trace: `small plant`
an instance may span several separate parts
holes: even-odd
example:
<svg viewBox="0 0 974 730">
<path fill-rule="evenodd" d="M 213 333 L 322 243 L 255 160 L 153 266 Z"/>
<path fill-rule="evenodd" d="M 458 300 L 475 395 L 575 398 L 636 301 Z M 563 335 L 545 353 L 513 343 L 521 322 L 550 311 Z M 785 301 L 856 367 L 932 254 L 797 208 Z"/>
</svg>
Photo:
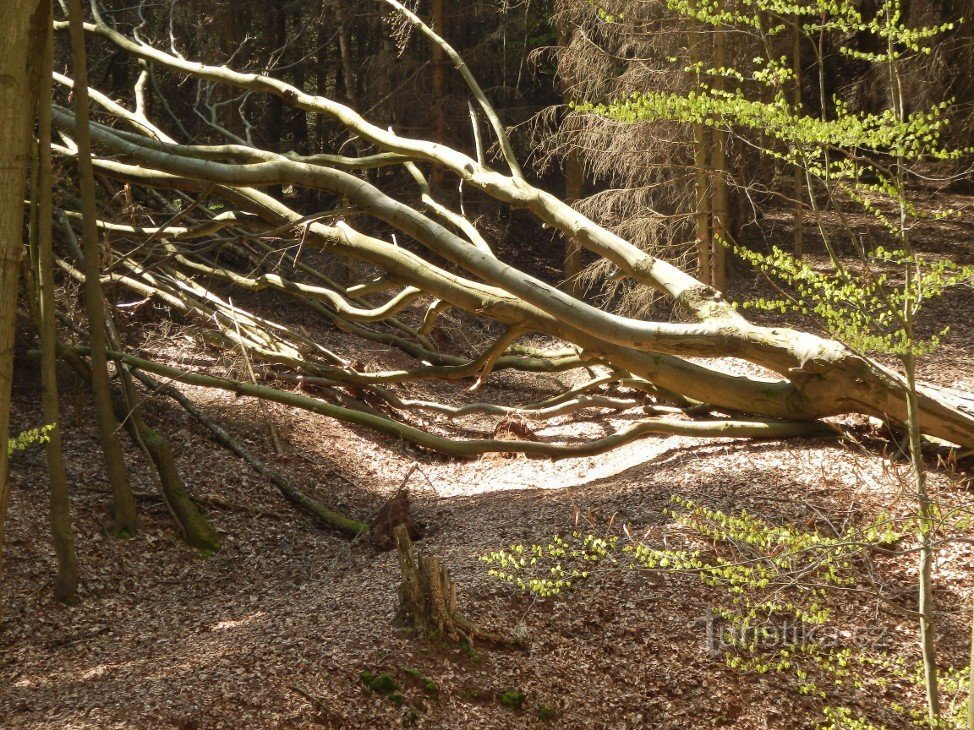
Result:
<svg viewBox="0 0 974 730">
<path fill-rule="evenodd" d="M 544 720 L 551 720 L 557 717 L 557 709 L 543 705 L 539 707 L 537 712 L 539 719 Z"/>
<path fill-rule="evenodd" d="M 54 428 L 54 424 L 49 424 L 38 428 L 24 431 L 7 442 L 7 453 L 9 458 L 15 451 L 21 451 L 26 449 L 33 445 L 42 444 L 46 443 L 50 441 L 50 433 Z"/>
<path fill-rule="evenodd" d="M 481 702 L 490 698 L 490 693 L 480 687 L 474 686 L 469 686 L 461 689 L 459 693 L 461 697 L 462 697 L 473 702 Z"/>
<path fill-rule="evenodd" d="M 525 693 L 515 690 L 508 690 L 501 694 L 498 699 L 501 705 L 513 710 L 519 711 L 523 709 L 524 704 L 526 697 Z"/>
<path fill-rule="evenodd" d="M 391 675 L 387 673 L 374 674 L 366 670 L 361 673 L 360 677 L 363 683 L 371 690 L 382 695 L 389 695 L 395 692 L 399 689 L 399 685 Z"/>
<path fill-rule="evenodd" d="M 417 681 L 423 689 L 426 694 L 433 695 L 438 694 L 438 687 L 432 679 L 421 673 L 418 669 L 406 667 L 408 668 L 403 668 L 403 672 Z"/>
<path fill-rule="evenodd" d="M 413 707 L 408 707 L 403 714 L 403 726 L 408 727 L 416 726 L 419 722 L 420 718 L 420 711 Z"/>
<path fill-rule="evenodd" d="M 922 688 L 922 673 L 907 671 L 905 665 L 836 625 L 829 603 L 829 594 L 857 587 L 863 551 L 874 545 L 895 544 L 904 534 L 886 514 L 866 524 L 832 536 L 793 525 L 774 525 L 746 511 L 728 514 L 674 495 L 670 515 L 684 540 L 683 549 L 658 550 L 634 539 L 626 527 L 623 535 L 597 536 L 575 532 L 542 545 L 518 545 L 483 556 L 493 576 L 538 596 L 551 597 L 574 587 L 563 576 L 587 576 L 591 570 L 637 570 L 694 575 L 717 592 L 717 602 L 709 616 L 708 635 L 711 650 L 722 656 L 729 667 L 741 672 L 779 674 L 801 694 L 821 704 L 825 726 L 869 728 L 871 724 L 834 700 L 858 693 L 878 692 L 892 678 Z M 922 711 L 904 709 L 897 717 L 923 717 Z"/>
</svg>

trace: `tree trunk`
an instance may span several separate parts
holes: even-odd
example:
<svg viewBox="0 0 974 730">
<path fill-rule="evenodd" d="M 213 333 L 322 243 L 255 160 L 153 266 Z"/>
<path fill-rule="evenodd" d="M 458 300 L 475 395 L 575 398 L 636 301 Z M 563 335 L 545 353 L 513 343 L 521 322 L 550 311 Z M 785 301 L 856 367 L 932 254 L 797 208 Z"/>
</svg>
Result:
<svg viewBox="0 0 974 730">
<path fill-rule="evenodd" d="M 10 492 L 7 447 L 9 429 L 13 375 L 15 325 L 20 261 L 23 250 L 23 203 L 32 136 L 31 125 L 34 115 L 37 88 L 40 83 L 39 66 L 43 68 L 45 36 L 50 20 L 50 3 L 46 0 L 5 0 L 3 18 L 0 28 L 0 164 L 0 585 L 2 585 L 2 571 L 4 527 Z"/>
<path fill-rule="evenodd" d="M 354 109 L 359 109 L 358 88 L 354 62 L 351 45 L 351 31 L 349 19 L 344 6 L 345 0 L 333 0 L 338 26 L 338 35 L 339 51 L 342 73 L 342 78 L 345 97 L 350 107 Z"/>
<path fill-rule="evenodd" d="M 89 342 L 91 350 L 91 382 L 101 442 L 113 496 L 113 528 L 118 534 L 130 536 L 137 532 L 138 524 L 136 505 L 118 433 L 118 426 L 113 413 L 106 353 L 104 309 L 104 299 L 101 287 L 101 252 L 96 224 L 96 203 L 88 120 L 88 89 L 83 18 L 80 0 L 68 0 L 74 79 L 74 95 L 77 124 L 76 141 L 78 149 L 77 159 L 83 208 L 85 268 L 85 298 L 89 329 Z"/>
<path fill-rule="evenodd" d="M 694 218 L 696 234 L 697 260 L 697 277 L 705 285 L 713 284 L 712 263 L 711 204 L 709 181 L 710 177 L 710 135 L 708 127 L 701 122 L 693 125 L 694 188 L 695 198 Z M 703 34 L 699 28 L 693 28 L 689 34 L 691 67 L 706 63 L 701 48 Z M 701 88 L 701 73 L 699 68 L 693 68 L 694 82 L 699 92 Z"/>
<path fill-rule="evenodd" d="M 727 280 L 727 247 L 730 242 L 730 213 L 729 180 L 727 165 L 727 155 L 728 133 L 719 123 L 713 129 L 712 170 L 713 190 L 712 269 L 711 285 L 719 291 L 725 291 Z M 726 65 L 726 31 L 718 26 L 714 28 L 714 65 L 716 69 L 723 69 Z M 727 79 L 719 72 L 713 81 L 713 89 L 719 93 L 724 91 Z M 718 3 L 717 8 L 719 13 L 722 3 Z"/>
<path fill-rule="evenodd" d="M 967 730 L 974 730 L 974 600 L 972 603 L 970 637 L 970 652 L 969 657 L 968 680 L 967 715 Z"/>
<path fill-rule="evenodd" d="M 433 141 L 442 144 L 446 144 L 445 97 L 445 70 L 446 62 L 443 50 L 438 44 L 433 44 L 431 50 L 431 66 L 432 112 L 433 120 L 432 137 Z M 445 11 L 444 0 L 432 0 L 432 29 L 441 36 L 444 36 Z M 430 177 L 430 182 L 433 193 L 436 194 L 445 181 L 444 170 L 441 166 L 433 166 Z"/>
<path fill-rule="evenodd" d="M 762 327 L 748 322 L 717 291 L 591 221 L 558 197 L 529 184 L 521 175 L 505 132 L 493 109 L 486 113 L 511 174 L 499 172 L 456 150 L 425 140 L 406 137 L 370 122 L 343 104 L 299 90 L 277 79 L 182 60 L 150 46 L 132 42 L 106 26 L 93 26 L 91 30 L 134 55 L 182 74 L 281 97 L 305 111 L 328 115 L 380 152 L 387 165 L 405 159 L 445 166 L 467 186 L 523 211 L 618 268 L 619 274 L 662 293 L 696 320 L 691 322 L 659 322 L 626 318 L 591 306 L 501 261 L 463 232 L 395 199 L 346 169 L 372 165 L 374 159 L 311 164 L 247 146 L 229 152 L 248 164 L 214 159 L 213 149 L 166 144 L 99 126 L 92 128 L 97 142 L 115 158 L 98 160 L 99 170 L 140 185 L 212 191 L 263 229 L 300 226 L 304 244 L 326 246 L 329 252 L 381 268 L 385 275 L 456 307 L 524 331 L 545 332 L 581 349 L 586 357 L 650 381 L 653 386 L 717 408 L 773 419 L 816 419 L 854 411 L 906 421 L 903 378 L 831 341 L 783 327 Z M 280 183 L 306 187 L 337 195 L 358 212 L 388 224 L 421 248 L 396 245 L 361 233 L 346 220 L 310 220 L 253 187 Z M 920 423 L 925 432 L 963 445 L 974 445 L 974 416 L 963 398 L 926 388 L 920 395 Z M 778 380 L 735 376 L 689 358 L 737 357 L 777 372 Z M 491 107 L 465 67 L 458 66 L 482 107 Z M 63 130 L 74 130 L 75 122 L 64 110 L 55 110 L 54 120 Z M 368 381 L 367 374 L 335 370 L 336 377 Z M 445 269 L 440 261 L 447 260 L 456 268 Z M 462 64 L 451 48 L 451 62 Z M 463 452 L 465 441 L 449 452 Z"/>
<path fill-rule="evenodd" d="M 144 420 L 140 416 L 133 420 L 132 429 L 137 430 L 139 439 L 144 443 L 147 452 L 155 466 L 160 479 L 160 492 L 168 509 L 179 527 L 184 541 L 189 546 L 212 553 L 219 552 L 221 545 L 217 532 L 202 514 L 188 495 L 180 477 L 170 441 L 145 424 Z"/>
<path fill-rule="evenodd" d="M 567 151 L 564 157 L 565 202 L 572 205 L 582 198 L 584 185 L 584 171 L 580 154 L 574 148 Z M 582 293 L 578 278 L 583 268 L 583 260 L 582 247 L 566 236 L 563 267 L 563 277 L 566 291 L 578 299 Z M 560 84 L 562 101 L 567 105 L 574 101 L 571 94 L 572 80 L 563 77 Z M 558 34 L 558 44 L 560 48 L 566 48 L 570 41 L 570 37 L 563 23 L 559 23 Z"/>
<path fill-rule="evenodd" d="M 804 173 L 800 165 L 794 165 L 792 186 L 793 206 L 793 254 L 800 259 L 804 253 L 804 208 L 803 201 L 805 194 Z M 800 16 L 795 16 L 791 24 L 790 29 L 792 47 L 791 54 L 793 79 L 792 84 L 792 108 L 797 117 L 801 112 L 802 106 L 802 77 Z"/>
<path fill-rule="evenodd" d="M 44 73 L 42 82 L 38 129 L 38 213 L 36 217 L 38 250 L 36 277 L 39 299 L 38 325 L 42 351 L 41 370 L 44 423 L 52 426 L 46 446 L 50 487 L 50 518 L 53 543 L 58 566 L 54 590 L 57 599 L 64 602 L 72 602 L 76 599 L 79 571 L 70 520 L 68 485 L 63 456 L 56 367 L 56 311 L 53 269 L 52 233 L 51 128 L 50 108 L 52 87 L 50 74 Z M 46 37 L 44 58 L 47 65 L 53 65 L 53 37 L 49 22 Z"/>
<path fill-rule="evenodd" d="M 450 577 L 448 567 L 433 556 L 416 556 L 406 525 L 399 525 L 394 530 L 401 572 L 399 594 L 401 615 L 411 625 L 432 639 L 447 638 L 452 641 L 464 641 L 472 648 L 476 640 L 502 646 L 522 646 L 521 641 L 482 629 L 461 613 L 457 606 L 456 586 Z"/>
<path fill-rule="evenodd" d="M 582 294 L 582 288 L 578 277 L 581 273 L 583 268 L 583 248 L 576 242 L 570 239 L 566 241 L 563 276 L 566 283 L 567 290 L 572 296 L 579 298 Z M 584 175 L 582 165 L 578 153 L 570 150 L 565 159 L 564 167 L 565 183 L 565 202 L 571 204 L 580 199 L 583 193 Z"/>
</svg>

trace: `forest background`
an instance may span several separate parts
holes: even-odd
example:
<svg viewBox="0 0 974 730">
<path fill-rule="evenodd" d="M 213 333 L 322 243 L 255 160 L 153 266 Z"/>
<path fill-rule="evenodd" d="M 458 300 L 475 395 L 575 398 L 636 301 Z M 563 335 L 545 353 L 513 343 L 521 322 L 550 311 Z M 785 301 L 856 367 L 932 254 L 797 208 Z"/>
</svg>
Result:
<svg viewBox="0 0 974 730">
<path fill-rule="evenodd" d="M 80 7 L 11 0 L 4 58 L 4 185 L 0 373 L 3 433 L 13 415 L 13 479 L 0 449 L 0 527 L 12 500 L 3 625 L 14 639 L 4 664 L 19 678 L 4 702 L 29 725 L 82 711 L 88 678 L 109 675 L 89 715 L 220 725 L 245 692 L 238 687 L 226 704 L 198 690 L 161 701 L 115 695 L 120 664 L 97 657 L 115 633 L 113 580 L 137 580 L 150 610 L 190 610 L 192 627 L 254 624 L 249 641 L 276 636 L 274 667 L 310 658 L 263 619 L 282 589 L 247 613 L 240 593 L 213 617 L 212 593 L 172 604 L 152 592 L 173 578 L 145 564 L 149 544 L 162 539 L 190 586 L 208 571 L 218 587 L 254 553 L 295 561 L 293 546 L 266 542 L 314 529 L 311 522 L 265 530 L 267 486 L 329 532 L 315 535 L 315 567 L 291 565 L 304 583 L 329 559 L 368 587 L 368 599 L 348 597 L 346 622 L 373 623 L 393 583 L 380 552 L 357 564 L 365 535 L 375 551 L 398 547 L 402 570 L 399 615 L 421 636 L 536 650 L 461 666 L 451 644 L 432 651 L 386 624 L 390 648 L 376 653 L 344 644 L 337 691 L 278 681 L 288 700 L 254 701 L 254 721 L 322 722 L 439 722 L 459 707 L 484 725 L 589 717 L 600 700 L 632 724 L 699 711 L 693 702 L 626 697 L 605 668 L 578 675 L 600 685 L 590 699 L 550 678 L 524 692 L 560 618 L 531 611 L 606 580 L 578 615 L 600 615 L 645 574 L 666 576 L 671 621 L 706 614 L 733 639 L 719 658 L 681 646 L 672 656 L 729 689 L 740 676 L 784 678 L 755 705 L 725 699 L 712 723 L 752 726 L 762 714 L 835 727 L 969 724 L 967 693 L 969 466 L 974 430 L 969 363 L 972 51 L 969 2 L 501 2 L 497 3 L 197 2 Z M 471 510 L 445 496 L 553 482 L 580 474 L 560 518 L 528 519 L 514 544 L 501 549 L 506 503 Z M 702 472 L 681 462 L 675 472 L 693 494 L 667 489 L 651 465 L 666 456 L 664 442 L 724 448 Z M 891 646 L 814 639 L 816 625 L 857 638 L 871 609 L 902 635 Z M 459 566 L 461 594 L 505 597 L 469 618 L 451 596 L 457 586 L 428 550 Z M 711 479 L 735 462 L 726 445 L 735 443 L 755 493 L 741 498 Z M 50 595 L 73 606 L 74 638 L 33 640 L 38 624 L 64 621 Z M 641 610 L 628 604 L 592 640 L 633 633 Z M 216 496 L 185 475 L 204 456 L 230 496 Z M 38 444 L 45 443 L 49 517 L 36 493 Z M 806 478 L 812 461 L 870 478 Z M 252 490 L 234 457 L 206 449 L 211 437 L 259 473 Z M 800 450 L 802 467 L 783 475 L 773 449 Z M 565 458 L 564 467 L 536 459 L 451 461 L 488 454 Z M 67 430 L 57 384 L 75 394 Z M 588 649 L 570 641 L 548 648 L 576 658 Z M 764 641 L 784 624 L 801 627 L 785 641 Z M 126 667 L 148 666 L 145 652 L 134 645 Z M 434 496 L 407 497 L 421 474 Z M 796 509 L 768 508 L 783 487 Z M 516 631 L 483 628 L 519 613 Z M 66 705 L 56 699 L 64 680 L 79 690 Z M 475 685 L 449 688 L 452 666 Z M 621 664 L 645 665 L 646 642 Z M 817 504 L 808 490 L 842 482 Z M 55 553 L 36 530 L 49 519 Z M 52 671 L 62 647 L 83 647 Z M 163 431 L 186 432 L 183 453 Z M 524 687 L 502 682 L 512 665 Z M 528 593 L 512 599 L 496 579 Z M 111 516 L 98 501 L 107 484 Z"/>
</svg>

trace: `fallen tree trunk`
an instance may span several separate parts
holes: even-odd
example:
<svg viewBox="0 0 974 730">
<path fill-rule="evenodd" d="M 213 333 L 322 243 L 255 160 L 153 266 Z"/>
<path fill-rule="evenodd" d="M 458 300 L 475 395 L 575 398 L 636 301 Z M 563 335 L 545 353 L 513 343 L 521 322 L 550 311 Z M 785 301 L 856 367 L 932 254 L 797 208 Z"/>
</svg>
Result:
<svg viewBox="0 0 974 730">
<path fill-rule="evenodd" d="M 549 193 L 528 184 L 512 158 L 502 127 L 493 124 L 511 174 L 500 173 L 474 158 L 440 144 L 403 137 L 372 124 L 348 107 L 266 76 L 192 62 L 131 39 L 98 21 L 84 27 L 139 60 L 165 67 L 174 74 L 270 95 L 302 111 L 332 116 L 363 142 L 363 158 L 280 154 L 244 144 L 181 145 L 154 133 L 150 121 L 106 104 L 109 115 L 135 128 L 133 132 L 92 124 L 91 140 L 106 155 L 94 161 L 98 171 L 146 191 L 192 191 L 220 198 L 234 210 L 219 216 L 198 216 L 187 225 L 156 228 L 146 237 L 163 242 L 168 252 L 162 259 L 119 257 L 118 265 L 130 272 L 111 280 L 224 324 L 217 336 L 237 342 L 249 340 L 249 354 L 269 364 L 365 390 L 387 381 L 336 356 L 327 358 L 310 343 L 228 306 L 193 278 L 207 274 L 255 291 L 268 287 L 323 312 L 339 327 L 365 336 L 382 337 L 377 327 L 412 307 L 427 305 L 429 320 L 403 337 L 417 340 L 402 349 L 429 350 L 428 333 L 444 306 L 454 307 L 509 328 L 478 358 L 469 360 L 481 383 L 526 333 L 544 333 L 576 347 L 578 365 L 601 365 L 635 376 L 675 399 L 749 416 L 719 423 L 655 419 L 589 445 L 521 444 L 515 450 L 549 456 L 599 452 L 642 434 L 654 432 L 760 436 L 815 432 L 794 425 L 850 412 L 906 420 L 903 377 L 835 342 L 789 328 L 756 326 L 744 319 L 719 292 L 595 224 Z M 430 189 L 414 161 L 437 166 L 499 202 L 524 209 L 577 244 L 613 263 L 622 274 L 662 292 L 696 318 L 686 323 L 641 321 L 598 309 L 499 260 L 472 224 L 430 197 Z M 383 303 L 351 304 L 352 291 L 289 280 L 272 270 L 252 279 L 215 263 L 205 247 L 190 244 L 213 224 L 224 239 L 212 245 L 232 249 L 263 233 L 300 235 L 299 244 L 369 265 L 380 280 L 401 284 L 401 292 Z M 280 391 L 213 378 L 206 384 L 307 407 L 455 455 L 483 453 L 494 445 L 445 438 L 372 414 L 282 395 Z M 409 249 L 368 234 L 331 214 L 304 216 L 257 188 L 282 184 L 318 190 L 412 241 Z M 974 446 L 974 414 L 969 397 L 933 389 L 920 391 L 920 424 L 925 433 L 968 447 Z M 416 181 L 428 213 L 395 199 L 358 174 L 377 165 L 404 165 Z M 690 358 L 734 357 L 775 372 L 777 379 L 733 375 Z M 69 140 L 76 127 L 72 113 L 55 106 L 52 119 Z M 408 378 L 443 377 L 428 361 L 408 374 Z M 473 80 L 465 77 L 481 105 L 487 102 Z M 186 382 L 209 376 L 178 374 Z M 245 333 L 233 338 L 230 322 Z M 74 155 L 70 143 L 59 152 Z M 105 230 L 120 224 L 103 220 Z"/>
<path fill-rule="evenodd" d="M 284 476 L 255 457 L 230 436 L 226 430 L 206 415 L 187 397 L 171 386 L 161 384 L 137 369 L 133 374 L 153 391 L 163 393 L 174 400 L 202 425 L 207 428 L 219 443 L 237 455 L 278 489 L 287 500 L 310 516 L 323 526 L 352 538 L 358 537 L 366 532 L 368 528 L 364 523 L 349 518 L 330 509 L 305 493 Z"/>
</svg>

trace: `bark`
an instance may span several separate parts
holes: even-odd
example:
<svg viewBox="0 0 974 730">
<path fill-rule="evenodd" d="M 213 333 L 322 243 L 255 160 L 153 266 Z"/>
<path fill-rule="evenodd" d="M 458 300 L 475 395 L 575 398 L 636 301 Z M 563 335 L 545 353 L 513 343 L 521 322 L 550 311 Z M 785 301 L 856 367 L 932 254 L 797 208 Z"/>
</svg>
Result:
<svg viewBox="0 0 974 730">
<path fill-rule="evenodd" d="M 13 375 L 16 307 L 20 261 L 22 254 L 23 204 L 31 141 L 31 125 L 34 115 L 36 90 L 39 86 L 38 61 L 43 61 L 46 32 L 50 17 L 50 5 L 44 0 L 5 0 L 3 21 L 0 25 L 0 128 L 3 132 L 0 136 L 0 584 L 2 579 L 4 525 L 10 493 L 7 445 L 9 429 Z"/>
<path fill-rule="evenodd" d="M 394 531 L 401 573 L 401 580 L 399 590 L 400 614 L 408 623 L 432 639 L 445 637 L 452 641 L 465 641 L 472 649 L 476 640 L 500 646 L 524 646 L 522 641 L 483 629 L 460 612 L 457 605 L 456 585 L 450 577 L 448 567 L 435 556 L 416 555 L 406 525 L 398 525 Z"/>
<path fill-rule="evenodd" d="M 68 485 L 63 456 L 56 367 L 56 311 L 52 245 L 51 132 L 50 107 L 52 80 L 48 74 L 43 74 L 38 129 L 38 209 L 36 218 L 38 250 L 36 278 L 39 295 L 39 327 L 42 353 L 41 371 L 44 423 L 53 425 L 46 447 L 50 487 L 50 523 L 57 564 L 54 592 L 57 599 L 69 603 L 76 599 L 79 571 L 70 519 Z M 53 39 L 48 21 L 44 57 L 50 65 L 53 61 Z"/>
<path fill-rule="evenodd" d="M 713 242 L 711 230 L 711 201 L 709 181 L 710 177 L 710 130 L 702 121 L 693 125 L 694 186 L 695 204 L 694 213 L 697 253 L 697 277 L 704 284 L 709 285 L 713 284 L 712 254 Z M 706 63 L 701 48 L 704 33 L 698 28 L 694 28 L 689 33 L 690 59 L 693 66 Z M 700 89 L 700 70 L 693 71 L 696 88 Z"/>
<path fill-rule="evenodd" d="M 205 551 L 214 553 L 220 550 L 221 544 L 216 530 L 202 514 L 187 493 L 180 477 L 170 441 L 160 434 L 146 425 L 143 419 L 140 417 L 133 421 L 133 429 L 137 429 L 139 439 L 144 445 L 159 475 L 161 491 L 164 501 L 181 531 L 184 542 L 189 546 Z"/>
<path fill-rule="evenodd" d="M 222 547 L 216 530 L 201 512 L 188 494 L 182 481 L 170 440 L 145 423 L 131 375 L 126 369 L 120 368 L 124 398 L 113 397 L 113 406 L 117 419 L 125 425 L 132 438 L 146 453 L 156 470 L 160 495 L 180 531 L 183 541 L 191 547 L 210 553 L 217 553 Z M 117 335 L 112 338 L 117 343 Z M 110 331 L 114 334 L 114 325 Z"/>
<path fill-rule="evenodd" d="M 713 127 L 712 173 L 713 177 L 713 203 L 712 268 L 711 285 L 719 291 L 724 291 L 727 283 L 727 246 L 730 242 L 730 214 L 729 177 L 727 159 L 728 133 L 721 125 Z M 727 32 L 717 25 L 714 29 L 714 67 L 722 70 L 726 65 L 726 42 Z M 717 94 L 725 90 L 726 78 L 719 73 L 713 80 L 713 87 Z M 722 2 L 717 5 L 718 13 L 722 8 Z"/>
<path fill-rule="evenodd" d="M 78 168 L 84 216 L 85 300 L 89 326 L 89 342 L 91 350 L 91 386 L 95 403 L 101 443 L 113 495 L 113 528 L 119 535 L 134 535 L 138 529 L 136 504 L 117 431 L 118 426 L 113 413 L 106 354 L 104 310 L 104 299 L 100 284 L 101 270 L 101 253 L 96 225 L 96 204 L 90 140 L 88 130 L 88 90 L 82 8 L 79 0 L 68 0 L 70 23 L 73 71 L 75 76 L 75 113 L 78 121 L 76 135 Z"/>
</svg>

